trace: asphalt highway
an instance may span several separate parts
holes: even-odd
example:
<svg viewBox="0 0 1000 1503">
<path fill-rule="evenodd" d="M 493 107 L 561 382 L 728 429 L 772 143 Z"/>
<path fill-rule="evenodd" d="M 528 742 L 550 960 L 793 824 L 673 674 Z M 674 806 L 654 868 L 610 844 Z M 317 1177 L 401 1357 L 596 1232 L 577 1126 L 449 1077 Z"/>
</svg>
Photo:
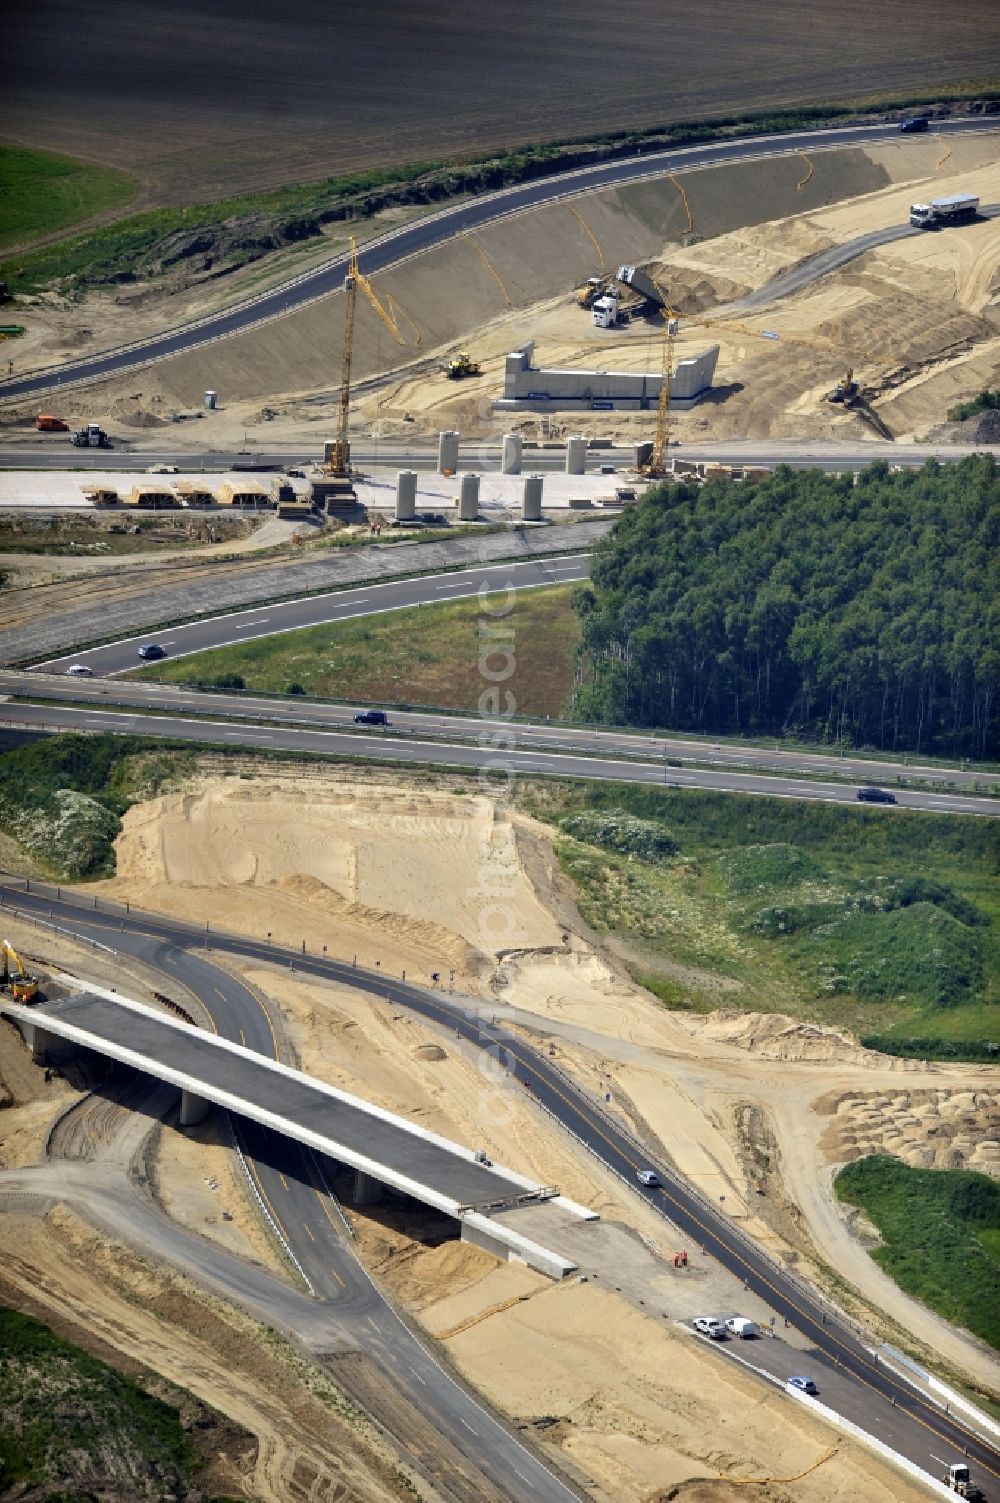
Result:
<svg viewBox="0 0 1000 1503">
<path fill-rule="evenodd" d="M 450 238 L 525 209 L 584 192 L 722 162 L 731 162 L 899 139 L 896 125 L 876 124 L 742 139 L 653 153 L 591 166 L 454 205 L 365 245 L 360 255 L 361 271 L 370 276 Z M 118 350 L 0 383 L 0 397 L 20 397 L 116 375 L 216 340 L 305 305 L 342 287 L 347 265 L 342 256 L 236 308 Z M 982 120 L 954 120 L 935 125 L 939 134 L 951 136 L 986 130 Z"/>
<path fill-rule="evenodd" d="M 888 1369 L 840 1318 L 744 1235 L 724 1210 L 707 1200 L 638 1143 L 539 1052 L 468 1000 L 421 988 L 319 956 L 304 955 L 243 937 L 213 932 L 207 940 L 215 952 L 291 967 L 300 972 L 358 988 L 407 1008 L 469 1040 L 506 1065 L 513 1087 L 525 1090 L 605 1164 L 626 1179 L 695 1251 L 715 1258 L 812 1344 L 795 1366 L 813 1376 L 823 1397 L 838 1396 L 841 1412 L 934 1475 L 942 1470 L 935 1458 L 956 1459 L 966 1455 L 987 1495 L 1000 1498 L 1000 1453 L 994 1445 Z M 69 898 L 33 883 L 28 892 L 23 881 L 0 882 L 0 901 L 24 913 L 55 919 L 61 926 L 90 933 L 119 949 L 126 935 L 159 941 L 182 951 L 205 945 L 207 935 L 193 926 L 106 904 L 93 911 L 82 894 Z M 639 1167 L 654 1167 L 662 1184 L 658 1189 L 640 1188 L 635 1177 Z"/>
<path fill-rule="evenodd" d="M 328 1186 L 334 1167 L 298 1144 L 245 1118 L 232 1116 L 233 1126 L 254 1188 L 308 1292 L 309 1303 L 268 1276 L 177 1227 L 135 1197 L 115 1201 L 118 1225 L 135 1226 L 145 1247 L 158 1251 L 210 1284 L 290 1329 L 316 1351 L 362 1350 L 381 1371 L 390 1390 L 402 1398 L 398 1438 L 407 1450 L 413 1438 L 407 1431 L 405 1406 L 410 1406 L 443 1441 L 434 1451 L 426 1447 L 416 1456 L 449 1503 L 521 1503 L 527 1498 L 545 1503 L 578 1503 L 579 1495 L 446 1372 L 374 1284 L 357 1257 Z M 87 910 L 83 902 L 61 901 L 53 896 L 36 905 L 33 896 L 0 886 L 0 903 L 45 915 L 49 922 L 139 959 L 198 998 L 218 1035 L 269 1057 L 295 1064 L 284 1041 L 281 1019 L 248 984 L 211 960 L 201 935 L 133 915 L 123 924 L 120 910 Z"/>
<path fill-rule="evenodd" d="M 964 787 L 972 793 L 978 783 L 1000 776 L 981 769 L 944 766 L 790 750 L 768 746 L 611 729 L 547 722 L 505 721 L 462 714 L 390 710 L 387 735 L 430 737 L 451 742 L 481 742 L 487 735 L 519 749 L 611 755 L 657 764 L 668 778 L 683 761 L 739 771 L 754 769 L 872 782 L 893 782 L 900 777 L 933 784 L 942 792 Z M 346 731 L 358 737 L 360 752 L 373 732 L 354 728 L 353 717 L 359 705 L 305 700 L 296 695 L 279 698 L 188 689 L 173 684 L 143 683 L 117 678 L 114 683 L 0 669 L 0 692 L 57 703 L 143 711 L 164 711 L 219 720 L 244 720 L 261 725 Z"/>
<path fill-rule="evenodd" d="M 36 666 L 43 671 L 61 672 L 77 662 L 104 678 L 135 671 L 144 666 L 137 652 L 142 643 L 156 642 L 171 660 L 215 648 L 249 642 L 314 625 L 335 622 L 469 596 L 499 594 L 506 609 L 508 591 L 578 581 L 589 577 L 590 555 L 543 556 L 535 560 L 495 564 L 361 586 L 284 602 L 270 602 L 245 610 L 210 617 L 87 650 L 69 653 Z"/>
<path fill-rule="evenodd" d="M 866 438 L 863 442 L 800 440 L 739 440 L 684 444 L 678 457 L 688 462 L 772 468 L 785 463 L 794 469 L 821 469 L 830 473 L 859 471 L 879 460 L 906 468 L 920 468 L 931 458 L 952 462 L 974 453 L 990 452 L 989 445 L 905 444 Z M 254 455 L 252 464 L 244 452 L 175 450 L 147 448 L 132 440 L 112 451 L 71 450 L 39 434 L 37 444 L 21 448 L 0 448 L 0 470 L 107 472 L 130 472 L 156 464 L 170 464 L 183 474 L 217 473 L 241 470 L 279 471 L 314 464 L 317 454 L 304 455 L 302 447 L 262 451 Z M 427 473 L 437 473 L 437 447 L 430 445 L 407 447 L 388 441 L 373 450 L 352 444 L 352 459 L 361 476 L 386 470 L 413 469 Z M 459 470 L 476 473 L 495 473 L 500 471 L 500 451 L 490 444 L 470 443 L 460 447 Z M 563 473 L 565 462 L 564 445 L 558 447 L 524 451 L 522 473 Z M 633 466 L 633 450 L 610 447 L 589 451 L 586 466 L 591 473 L 611 464 L 621 477 Z M 44 512 L 44 506 L 32 504 L 32 512 Z"/>
<path fill-rule="evenodd" d="M 704 769 L 677 768 L 610 757 L 464 745 L 414 737 L 406 740 L 374 728 L 365 736 L 347 732 L 268 728 L 222 720 L 190 719 L 168 713 L 155 716 L 61 706 L 4 703 L 0 705 L 0 724 L 49 732 L 73 730 L 166 738 L 203 745 L 302 753 L 375 762 L 459 768 L 477 771 L 485 792 L 505 787 L 519 774 L 636 783 L 662 787 L 710 789 L 858 806 L 854 786 L 797 778 Z M 897 808 L 1000 818 L 1000 800 L 906 789 L 896 793 Z M 883 809 L 886 818 L 895 810 Z"/>
</svg>

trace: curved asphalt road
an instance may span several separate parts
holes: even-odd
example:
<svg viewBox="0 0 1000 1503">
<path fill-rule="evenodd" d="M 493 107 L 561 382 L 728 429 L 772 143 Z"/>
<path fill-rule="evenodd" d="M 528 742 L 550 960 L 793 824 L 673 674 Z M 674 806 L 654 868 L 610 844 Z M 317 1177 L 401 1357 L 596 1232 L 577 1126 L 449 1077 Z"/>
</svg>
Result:
<svg viewBox="0 0 1000 1503">
<path fill-rule="evenodd" d="M 804 287 L 877 247 L 907 239 L 936 233 L 904 224 L 874 231 L 823 251 L 805 260 L 744 297 L 715 310 L 713 317 L 722 321 L 727 317 L 777 302 L 799 291 Z M 980 207 L 979 218 L 992 219 L 1000 216 L 1000 204 Z"/>
<path fill-rule="evenodd" d="M 810 1292 L 743 1235 L 726 1215 L 698 1194 L 667 1165 L 655 1159 L 548 1062 L 548 1058 L 492 1022 L 492 1014 L 460 998 L 455 999 L 327 958 L 309 956 L 237 936 L 212 932 L 212 950 L 270 963 L 287 964 L 298 971 L 367 991 L 458 1033 L 505 1063 L 513 1079 L 609 1167 L 624 1177 L 685 1239 L 719 1261 L 813 1344 L 801 1365 L 815 1377 L 822 1392 L 836 1387 L 856 1394 L 858 1410 L 851 1418 L 929 1471 L 937 1473 L 936 1455 L 951 1459 L 967 1455 L 981 1485 L 990 1484 L 993 1498 L 1000 1498 L 1000 1450 L 879 1364 L 877 1357 Z M 126 934 L 153 937 L 182 950 L 204 945 L 205 935 L 193 926 L 132 911 L 123 925 L 122 907 L 107 905 L 99 913 L 85 909 L 86 898 L 62 899 L 53 890 L 0 881 L 0 900 L 26 914 L 55 915 L 62 927 L 87 929 L 119 948 Z M 636 1169 L 650 1165 L 656 1169 L 663 1188 L 648 1190 L 636 1186 Z"/>
<path fill-rule="evenodd" d="M 315 1303 L 311 1310 L 297 1291 L 289 1291 L 259 1270 L 249 1270 L 192 1234 L 166 1232 L 167 1221 L 147 1206 L 142 1210 L 143 1240 L 158 1239 L 166 1253 L 271 1319 L 279 1319 L 322 1356 L 323 1350 L 361 1350 L 381 1372 L 387 1393 L 402 1396 L 396 1435 L 451 1503 L 520 1503 L 527 1498 L 545 1503 L 578 1503 L 579 1495 L 445 1371 L 381 1294 L 354 1253 L 326 1188 L 322 1161 L 296 1143 L 254 1123 L 229 1114 L 256 1191 L 279 1230 Z M 85 910 L 81 904 L 44 900 L 41 908 L 47 917 L 51 909 L 60 927 L 135 957 L 185 987 L 202 1002 L 218 1034 L 266 1056 L 294 1064 L 279 1042 L 281 1025 L 247 983 L 208 960 L 202 936 L 194 936 L 189 926 L 180 937 L 165 925 L 131 915 L 124 927 L 119 912 Z M 405 1405 L 412 1406 L 444 1444 L 430 1449 L 426 1431 L 408 1434 Z M 0 886 L 0 900 L 26 913 L 34 898 Z M 294 957 L 264 949 L 269 961 Z M 316 1339 L 314 1323 L 325 1333 Z"/>
<path fill-rule="evenodd" d="M 707 165 L 899 139 L 897 126 L 878 124 L 750 138 L 677 149 L 600 164 L 460 203 L 364 246 L 360 256 L 361 269 L 370 276 L 451 237 L 522 210 L 588 191 Z M 343 257 L 237 308 L 125 348 L 0 384 L 0 399 L 49 391 L 67 384 L 102 379 L 202 345 L 298 308 L 342 287 L 348 261 Z M 978 119 L 941 122 L 936 132 L 950 136 L 989 129 Z"/>
</svg>

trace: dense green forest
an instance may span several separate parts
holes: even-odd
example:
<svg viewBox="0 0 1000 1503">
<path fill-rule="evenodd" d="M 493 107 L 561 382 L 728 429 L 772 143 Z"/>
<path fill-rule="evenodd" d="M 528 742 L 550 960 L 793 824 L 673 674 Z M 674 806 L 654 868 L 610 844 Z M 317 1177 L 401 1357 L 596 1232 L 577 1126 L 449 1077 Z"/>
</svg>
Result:
<svg viewBox="0 0 1000 1503">
<path fill-rule="evenodd" d="M 590 584 L 573 597 L 584 628 L 573 714 L 582 719 L 721 733 L 793 733 L 891 750 L 983 756 L 996 754 L 1000 698 L 1000 469 L 991 457 L 972 456 L 955 463 L 927 462 L 921 470 L 896 472 L 880 461 L 856 477 L 780 468 L 760 482 L 664 483 L 624 516 L 596 551 Z"/>
</svg>

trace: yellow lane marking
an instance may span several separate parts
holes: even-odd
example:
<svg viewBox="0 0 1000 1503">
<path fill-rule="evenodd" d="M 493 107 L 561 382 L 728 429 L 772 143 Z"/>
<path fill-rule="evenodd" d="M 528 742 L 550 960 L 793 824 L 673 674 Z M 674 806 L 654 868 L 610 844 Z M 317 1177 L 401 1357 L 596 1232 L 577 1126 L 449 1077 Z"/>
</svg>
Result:
<svg viewBox="0 0 1000 1503">
<path fill-rule="evenodd" d="M 307 1223 L 303 1222 L 303 1226 L 306 1233 L 309 1237 L 311 1241 L 315 1242 L 315 1237 L 313 1233 Z"/>
</svg>

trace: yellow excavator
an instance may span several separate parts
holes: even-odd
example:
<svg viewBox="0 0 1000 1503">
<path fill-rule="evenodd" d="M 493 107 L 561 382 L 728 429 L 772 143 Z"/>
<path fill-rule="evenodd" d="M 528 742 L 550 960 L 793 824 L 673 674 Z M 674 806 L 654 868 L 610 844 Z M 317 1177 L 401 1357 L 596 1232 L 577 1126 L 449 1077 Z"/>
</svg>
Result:
<svg viewBox="0 0 1000 1503">
<path fill-rule="evenodd" d="M 27 971 L 21 958 L 7 940 L 2 940 L 0 944 L 3 960 L 3 968 L 0 974 L 0 985 L 7 989 L 15 1001 L 30 1002 L 36 998 L 39 988 L 37 979 Z"/>
</svg>

